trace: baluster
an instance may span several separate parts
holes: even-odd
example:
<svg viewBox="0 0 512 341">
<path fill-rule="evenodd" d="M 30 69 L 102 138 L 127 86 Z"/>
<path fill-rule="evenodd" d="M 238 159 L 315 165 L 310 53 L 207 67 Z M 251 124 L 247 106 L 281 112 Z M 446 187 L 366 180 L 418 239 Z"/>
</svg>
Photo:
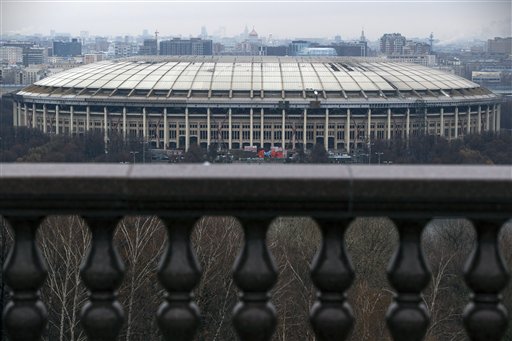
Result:
<svg viewBox="0 0 512 341">
<path fill-rule="evenodd" d="M 426 222 L 421 220 L 395 219 L 394 222 L 397 228 L 399 235 L 399 245 L 391 261 L 388 270 L 388 280 L 397 292 L 394 298 L 394 302 L 390 305 L 386 317 L 388 327 L 392 336 L 395 341 L 418 341 L 423 340 L 429 323 L 430 317 L 427 309 L 422 300 L 421 292 L 428 284 L 430 280 L 430 271 L 425 261 L 421 245 L 421 235 Z"/>
<path fill-rule="evenodd" d="M 14 230 L 15 241 L 6 260 L 4 268 L 5 282 L 12 290 L 11 297 L 3 312 L 3 316 L 8 337 L 13 341 L 32 341 L 41 340 L 41 335 L 47 323 L 47 311 L 39 296 L 39 290 L 46 278 L 47 274 L 45 262 L 36 243 L 36 232 L 40 224 L 41 218 L 15 217 L 5 217 Z"/>
<path fill-rule="evenodd" d="M 266 244 L 266 234 L 271 220 L 262 218 L 241 218 L 241 222 L 244 230 L 244 246 L 235 263 L 233 276 L 235 283 L 241 290 L 240 301 L 234 308 L 233 324 L 239 336 L 242 341 L 267 341 L 271 338 L 276 326 L 276 315 L 274 307 L 269 301 L 269 292 L 277 280 L 277 274 L 276 267 Z"/>
<path fill-rule="evenodd" d="M 312 280 L 318 290 L 317 299 L 311 310 L 310 317 L 314 332 L 319 341 L 330 341 L 345 340 L 351 333 L 354 321 L 352 310 L 346 299 L 345 291 L 350 287 L 354 279 L 354 273 L 352 265 L 344 247 L 344 234 L 350 223 L 350 219 L 341 220 L 327 219 L 316 219 L 322 233 L 322 244 L 313 261 L 311 272 Z"/>
<path fill-rule="evenodd" d="M 201 271 L 194 251 L 191 244 L 190 236 L 196 222 L 197 218 L 189 218 L 173 219 L 165 217 L 163 219 L 167 228 L 168 236 L 168 244 L 167 249 L 162 258 L 159 268 L 158 276 L 160 281 L 167 292 L 165 300 L 161 305 L 157 313 L 157 321 L 165 340 L 181 341 L 192 340 L 200 324 L 200 318 L 199 309 L 196 304 L 191 300 L 193 296 L 191 292 L 199 283 L 201 275 Z"/>
<path fill-rule="evenodd" d="M 113 237 L 119 218 L 115 217 L 84 217 L 92 234 L 91 244 L 88 255 L 81 267 L 80 273 L 83 281 L 89 292 L 89 299 L 82 309 L 81 318 L 82 325 L 89 340 L 100 341 L 109 341 L 116 340 L 124 320 L 123 310 L 117 299 L 117 290 L 121 284 L 124 272 L 124 266 L 118 253 L 113 244 Z"/>
<path fill-rule="evenodd" d="M 498 341 L 502 339 L 507 329 L 508 320 L 507 311 L 501 301 L 500 293 L 507 285 L 509 276 L 498 246 L 498 234 L 504 221 L 490 220 L 473 220 L 477 235 L 477 242 L 474 250 L 469 258 L 464 271 L 466 283 L 473 292 L 471 299 L 464 312 L 464 324 L 471 341 Z"/>
</svg>

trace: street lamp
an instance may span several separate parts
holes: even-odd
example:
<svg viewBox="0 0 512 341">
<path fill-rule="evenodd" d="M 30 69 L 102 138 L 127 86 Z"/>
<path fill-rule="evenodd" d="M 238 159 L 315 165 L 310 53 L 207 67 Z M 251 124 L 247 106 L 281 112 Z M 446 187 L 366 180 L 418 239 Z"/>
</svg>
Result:
<svg viewBox="0 0 512 341">
<path fill-rule="evenodd" d="M 385 154 L 382 152 L 375 152 L 375 153 L 378 157 L 378 164 L 382 163 L 381 162 L 381 155 Z"/>
<path fill-rule="evenodd" d="M 130 151 L 130 154 L 134 155 L 133 156 L 133 164 L 137 163 L 136 162 L 136 154 L 140 153 L 137 151 Z"/>
</svg>

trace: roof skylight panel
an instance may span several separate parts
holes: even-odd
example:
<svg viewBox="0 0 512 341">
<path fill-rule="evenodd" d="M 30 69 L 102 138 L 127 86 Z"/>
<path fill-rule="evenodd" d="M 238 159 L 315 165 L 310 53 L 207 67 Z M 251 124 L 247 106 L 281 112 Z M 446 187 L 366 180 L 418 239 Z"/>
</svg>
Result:
<svg viewBox="0 0 512 341">
<path fill-rule="evenodd" d="M 209 90 L 210 88 L 210 81 L 208 80 L 200 80 L 196 79 L 192 85 L 192 90 Z"/>
<path fill-rule="evenodd" d="M 166 78 L 168 79 L 162 79 L 154 85 L 153 89 L 158 90 L 169 90 L 174 82 L 174 79 Z"/>
<path fill-rule="evenodd" d="M 333 82 L 332 81 L 330 82 L 322 82 L 323 86 L 323 89 L 329 91 L 341 91 L 341 89 L 342 89 L 340 85 L 337 81 Z"/>
<path fill-rule="evenodd" d="M 357 83 L 352 81 L 353 82 L 341 82 L 340 84 L 343 90 L 348 91 L 360 91 L 361 89 L 361 88 Z"/>
<path fill-rule="evenodd" d="M 140 81 L 130 79 L 122 83 L 118 88 L 121 89 L 133 89 L 139 82 Z"/>
<path fill-rule="evenodd" d="M 115 89 L 120 85 L 122 84 L 123 80 L 111 80 L 103 86 L 103 88 L 108 89 Z"/>
</svg>

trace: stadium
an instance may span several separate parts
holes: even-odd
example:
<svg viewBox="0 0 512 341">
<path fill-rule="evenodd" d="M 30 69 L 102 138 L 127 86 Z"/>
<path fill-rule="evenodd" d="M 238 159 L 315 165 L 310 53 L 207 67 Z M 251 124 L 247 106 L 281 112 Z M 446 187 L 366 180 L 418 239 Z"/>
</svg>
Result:
<svg viewBox="0 0 512 341">
<path fill-rule="evenodd" d="M 397 63 L 375 58 L 358 59 L 335 57 L 220 57 L 212 56 L 142 57 L 135 59 L 123 59 L 84 65 L 43 79 L 17 92 L 14 97 L 13 119 L 16 126 L 27 126 L 39 129 L 49 134 L 83 134 L 87 131 L 102 131 L 107 143 L 110 134 L 119 133 L 126 139 L 138 138 L 155 148 L 187 150 L 193 142 L 204 148 L 240 149 L 250 145 L 261 148 L 282 147 L 286 149 L 312 148 L 315 143 L 323 143 L 326 149 L 349 153 L 376 140 L 404 139 L 421 134 L 435 134 L 453 140 L 470 133 L 500 130 L 500 97 L 468 80 L 442 71 L 413 64 Z"/>
</svg>

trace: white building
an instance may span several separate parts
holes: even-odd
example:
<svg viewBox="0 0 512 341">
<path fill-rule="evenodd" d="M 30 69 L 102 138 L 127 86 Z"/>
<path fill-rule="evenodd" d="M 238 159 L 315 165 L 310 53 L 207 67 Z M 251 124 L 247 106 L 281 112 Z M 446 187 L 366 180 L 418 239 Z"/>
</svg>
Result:
<svg viewBox="0 0 512 341">
<path fill-rule="evenodd" d="M 16 64 L 21 64 L 23 61 L 23 50 L 21 47 L 7 46 L 0 46 L 0 63 L 3 64 L 7 64 L 11 65 Z"/>
</svg>

